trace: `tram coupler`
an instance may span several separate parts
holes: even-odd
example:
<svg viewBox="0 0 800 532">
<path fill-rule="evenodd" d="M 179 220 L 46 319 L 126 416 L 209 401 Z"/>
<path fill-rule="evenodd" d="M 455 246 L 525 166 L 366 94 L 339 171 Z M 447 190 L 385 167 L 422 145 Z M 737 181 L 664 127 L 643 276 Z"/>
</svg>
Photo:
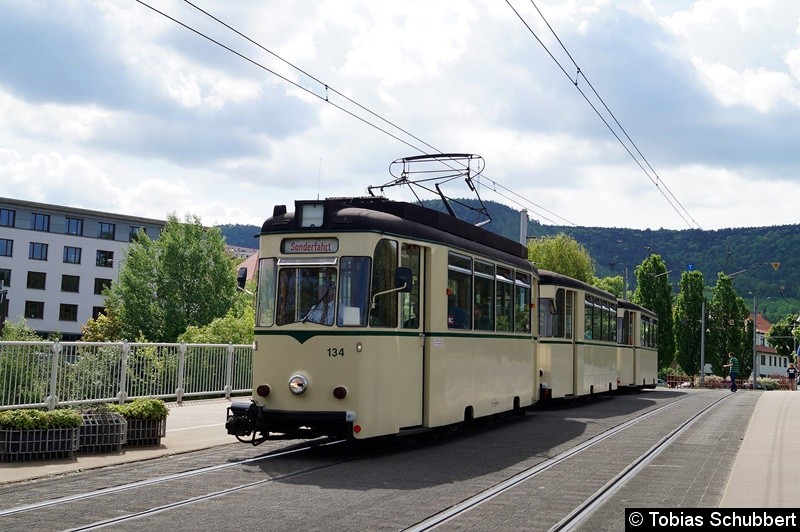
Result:
<svg viewBox="0 0 800 532">
<path fill-rule="evenodd" d="M 259 407 L 254 403 L 246 403 L 236 402 L 231 404 L 227 409 L 227 419 L 225 424 L 228 434 L 240 437 L 248 436 L 254 432 L 259 413 Z"/>
</svg>

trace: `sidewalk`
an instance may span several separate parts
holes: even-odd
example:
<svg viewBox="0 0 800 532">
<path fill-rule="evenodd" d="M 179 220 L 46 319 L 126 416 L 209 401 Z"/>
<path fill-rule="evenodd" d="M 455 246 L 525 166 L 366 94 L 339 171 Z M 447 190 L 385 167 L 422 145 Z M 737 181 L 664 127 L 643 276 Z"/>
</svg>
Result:
<svg viewBox="0 0 800 532">
<path fill-rule="evenodd" d="M 796 457 L 800 450 L 800 391 L 770 391 L 762 392 L 754 411 L 726 486 L 720 507 L 769 508 L 786 508 L 795 507 L 800 499 L 800 461 Z"/>
<path fill-rule="evenodd" d="M 226 410 L 232 401 L 224 399 L 186 401 L 181 404 L 167 403 L 169 410 L 167 421 L 166 437 L 162 438 L 160 446 L 132 448 L 116 453 L 90 454 L 76 454 L 75 460 L 61 460 L 33 462 L 0 463 L 0 484 L 61 474 L 111 465 L 132 462 L 193 451 L 236 442 L 234 437 L 227 434 L 225 428 Z M 238 401 L 248 401 L 248 398 L 237 398 Z"/>
</svg>

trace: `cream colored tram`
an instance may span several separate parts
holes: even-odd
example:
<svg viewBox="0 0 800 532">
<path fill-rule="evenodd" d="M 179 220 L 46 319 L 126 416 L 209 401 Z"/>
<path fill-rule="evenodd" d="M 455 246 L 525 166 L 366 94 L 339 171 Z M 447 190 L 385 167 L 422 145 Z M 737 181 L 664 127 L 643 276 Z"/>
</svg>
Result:
<svg viewBox="0 0 800 532">
<path fill-rule="evenodd" d="M 539 284 L 538 315 L 539 330 L 537 358 L 543 397 L 556 399 L 596 394 L 616 390 L 617 386 L 617 301 L 614 295 L 572 278 L 554 272 L 539 270 L 540 279 Z"/>
<path fill-rule="evenodd" d="M 647 309 L 631 302 L 624 300 L 619 300 L 617 309 L 618 321 L 618 336 L 619 344 L 617 354 L 617 364 L 619 375 L 619 388 L 623 389 L 638 390 L 645 388 L 655 388 L 658 376 L 658 354 L 657 349 L 658 323 L 656 315 Z"/>
<path fill-rule="evenodd" d="M 297 201 L 294 213 L 279 205 L 261 228 L 251 403 L 234 403 L 229 409 L 227 431 L 254 445 L 270 439 L 310 438 L 324 435 L 357 439 L 454 427 L 467 420 L 524 409 L 533 403 L 538 386 L 531 313 L 538 272 L 527 259 L 527 247 L 437 211 L 381 198 L 341 198 L 316 201 Z"/>
</svg>

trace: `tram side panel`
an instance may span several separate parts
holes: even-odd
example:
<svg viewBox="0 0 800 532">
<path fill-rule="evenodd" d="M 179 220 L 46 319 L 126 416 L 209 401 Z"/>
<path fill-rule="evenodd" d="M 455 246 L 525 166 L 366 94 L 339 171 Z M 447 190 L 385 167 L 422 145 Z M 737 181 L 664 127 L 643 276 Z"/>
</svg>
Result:
<svg viewBox="0 0 800 532">
<path fill-rule="evenodd" d="M 466 416 L 477 418 L 508 411 L 514 408 L 514 399 L 518 398 L 519 406 L 523 408 L 532 405 L 534 394 L 534 371 L 533 340 L 530 335 L 476 330 L 470 325 L 464 329 L 448 327 L 447 257 L 448 249 L 435 247 L 431 253 L 431 280 L 429 323 L 425 341 L 425 426 L 432 428 L 463 422 Z"/>
</svg>

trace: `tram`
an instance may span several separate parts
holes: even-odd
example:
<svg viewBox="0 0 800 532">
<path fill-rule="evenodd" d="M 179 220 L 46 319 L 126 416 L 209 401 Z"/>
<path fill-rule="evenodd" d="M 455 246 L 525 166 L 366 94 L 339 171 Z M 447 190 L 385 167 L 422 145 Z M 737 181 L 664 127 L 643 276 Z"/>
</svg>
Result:
<svg viewBox="0 0 800 532">
<path fill-rule="evenodd" d="M 261 227 L 256 312 L 252 402 L 231 404 L 226 425 L 229 434 L 254 445 L 270 439 L 311 438 L 323 435 L 353 439 L 451 429 L 471 420 L 509 412 L 523 412 L 538 399 L 539 379 L 536 364 L 533 308 L 537 299 L 538 271 L 527 259 L 527 247 L 443 213 L 412 204 L 376 197 L 296 201 L 294 213 L 279 205 Z"/>
<path fill-rule="evenodd" d="M 586 283 L 555 272 L 540 270 L 538 311 L 539 335 L 536 355 L 544 398 L 553 399 L 575 397 L 613 391 L 617 389 L 617 297 Z"/>
<path fill-rule="evenodd" d="M 617 353 L 617 363 L 619 379 L 618 385 L 620 389 L 633 390 L 640 390 L 646 388 L 655 388 L 658 377 L 658 354 L 657 350 L 658 324 L 657 316 L 651 311 L 641 306 L 625 300 L 618 300 L 618 331 L 619 345 Z"/>
<path fill-rule="evenodd" d="M 560 399 L 655 386 L 657 375 L 657 319 L 652 312 L 581 281 L 553 272 L 538 269 L 527 258 L 527 247 L 438 211 L 408 203 L 370 197 L 296 201 L 294 212 L 279 204 L 260 229 L 252 401 L 234 403 L 228 408 L 227 432 L 254 446 L 268 440 L 327 436 L 357 440 L 390 435 L 451 431 L 466 422 L 512 412 L 521 413 L 541 399 Z"/>
</svg>

